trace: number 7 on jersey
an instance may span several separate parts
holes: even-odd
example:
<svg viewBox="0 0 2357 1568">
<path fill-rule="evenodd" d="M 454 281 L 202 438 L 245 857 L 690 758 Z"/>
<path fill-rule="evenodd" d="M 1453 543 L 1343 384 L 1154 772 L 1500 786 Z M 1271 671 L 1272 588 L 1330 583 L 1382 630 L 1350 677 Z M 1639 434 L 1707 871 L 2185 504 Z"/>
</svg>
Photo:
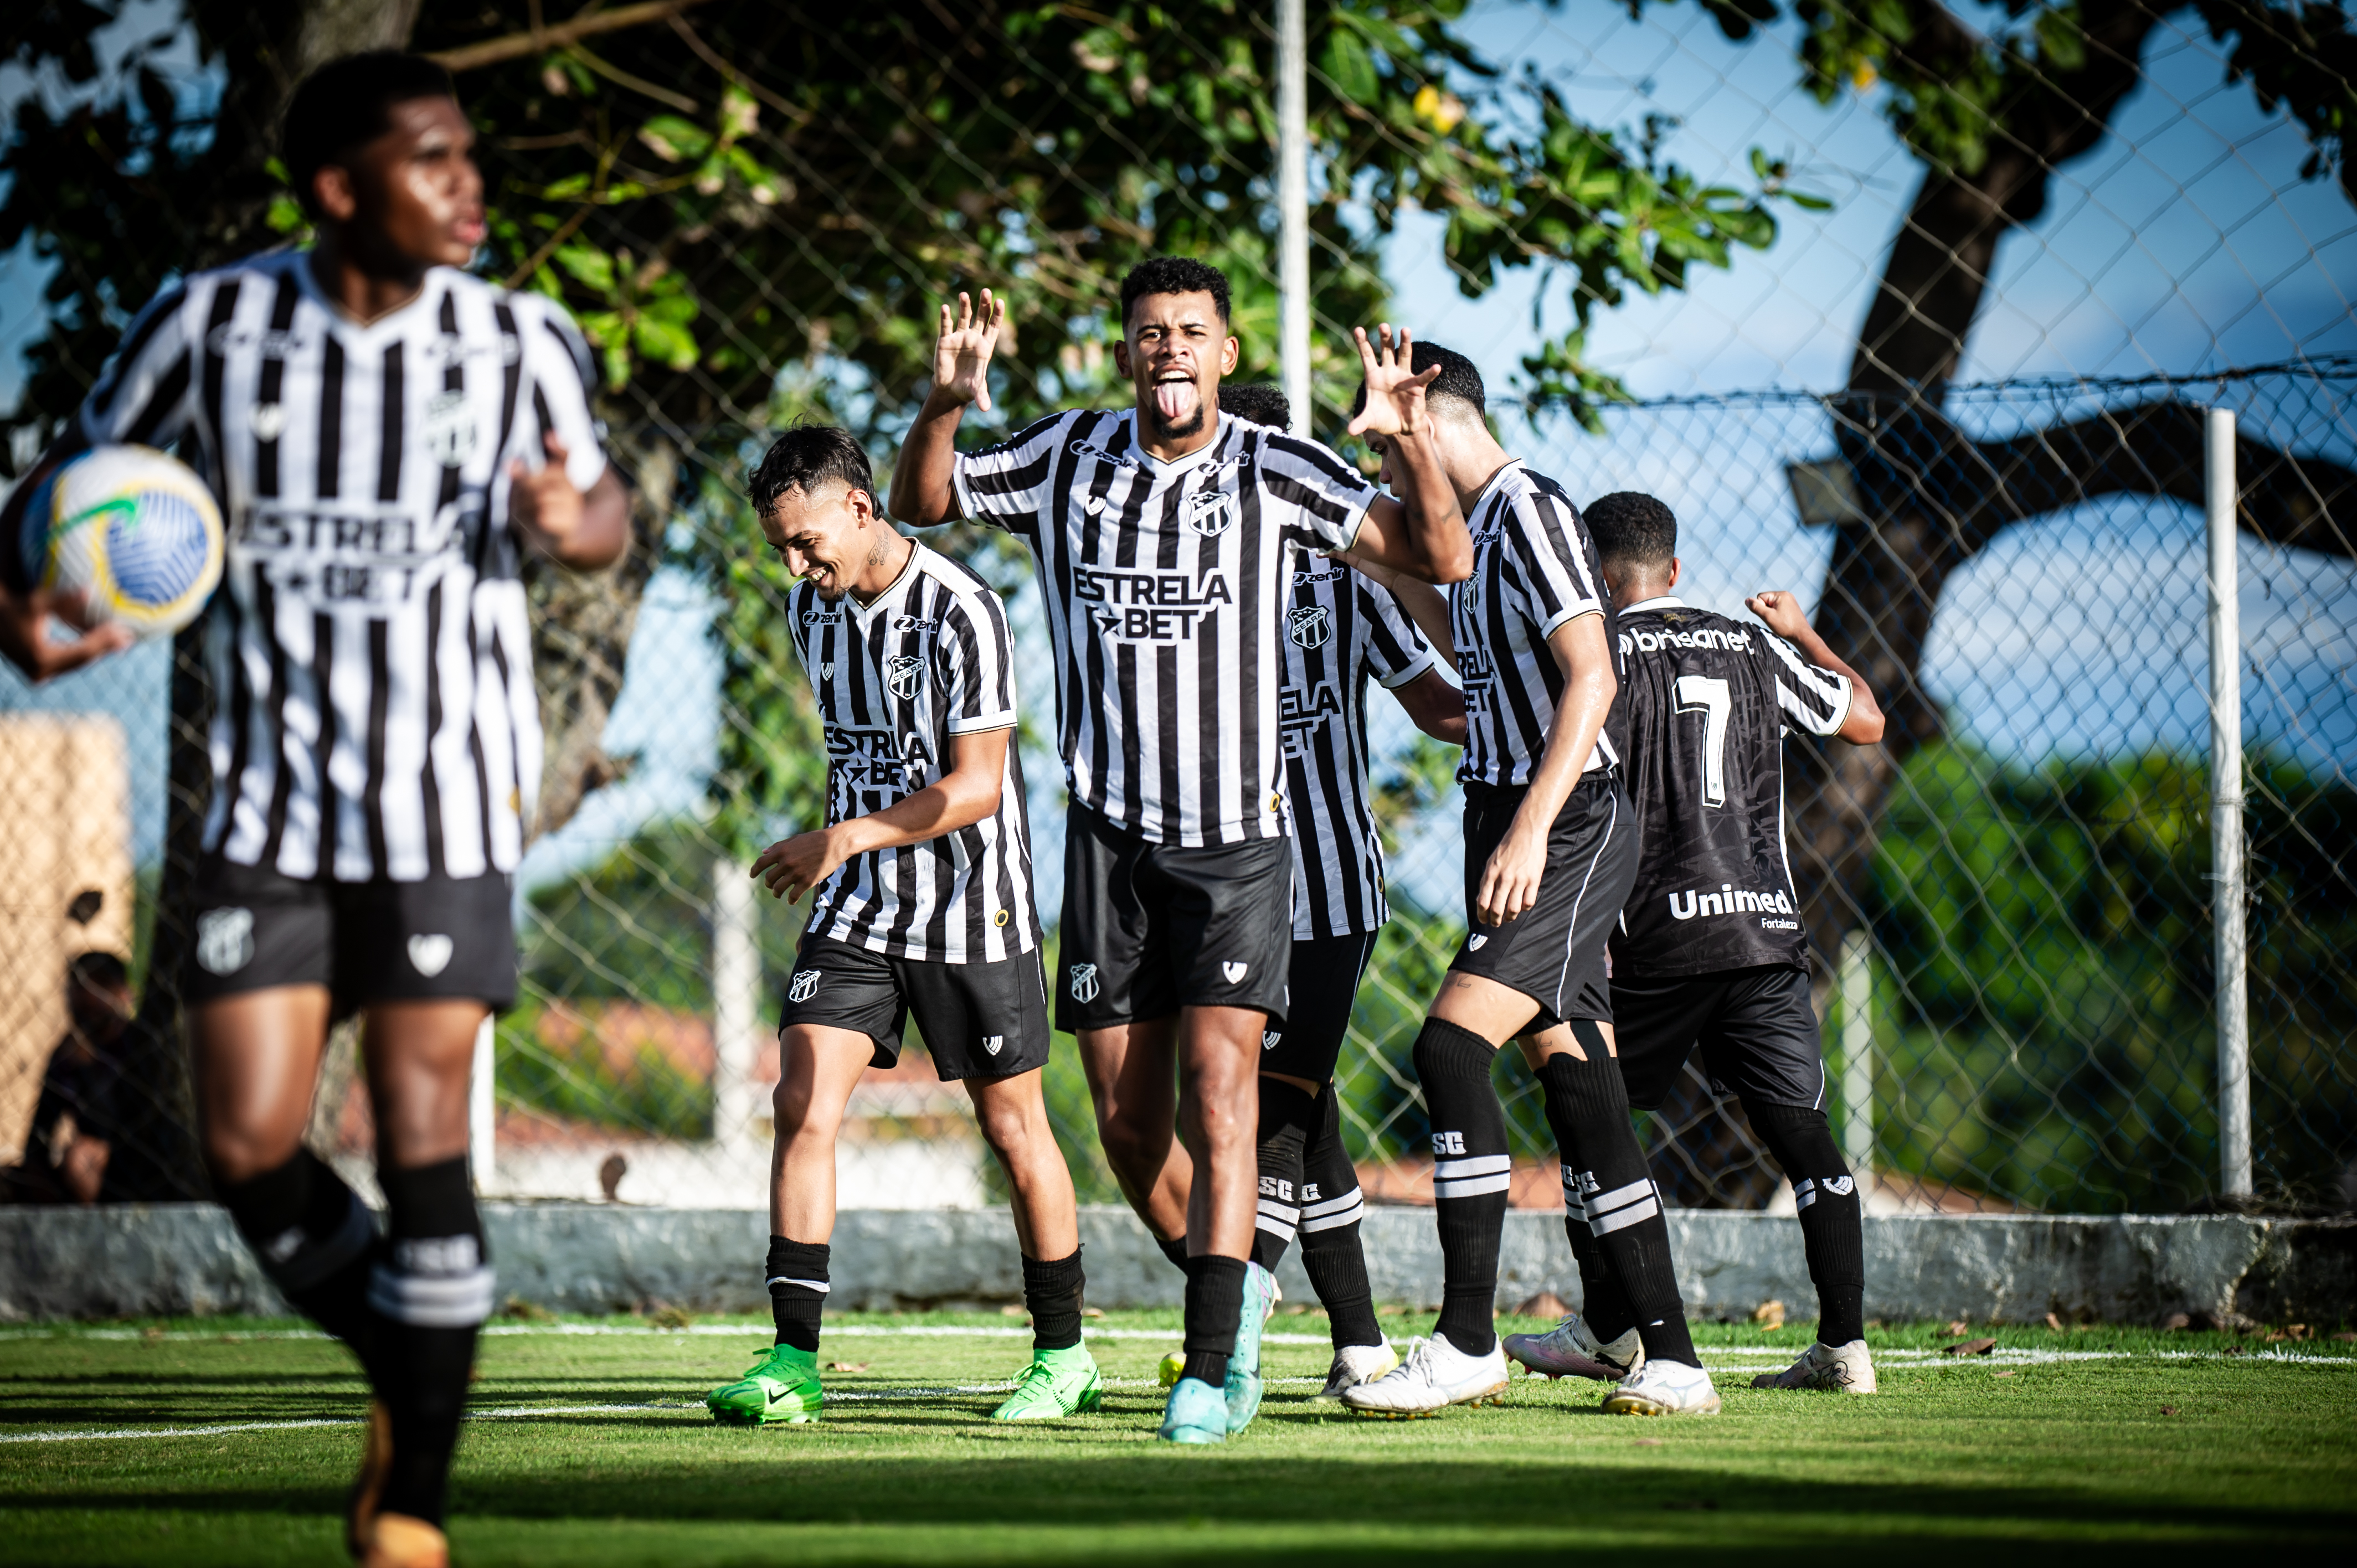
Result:
<svg viewBox="0 0 2357 1568">
<path fill-rule="evenodd" d="M 1726 803 L 1725 747 L 1732 711 L 1731 690 L 1726 679 L 1682 674 L 1675 681 L 1676 713 L 1700 713 L 1704 715 L 1703 800 L 1707 806 L 1721 807 Z"/>
</svg>

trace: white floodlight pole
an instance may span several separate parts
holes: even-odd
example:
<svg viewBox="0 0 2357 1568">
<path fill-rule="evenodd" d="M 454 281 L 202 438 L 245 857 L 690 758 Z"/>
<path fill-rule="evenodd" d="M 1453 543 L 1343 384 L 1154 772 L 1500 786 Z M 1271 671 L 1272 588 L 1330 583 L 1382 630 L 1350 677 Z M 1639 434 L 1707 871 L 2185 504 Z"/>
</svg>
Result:
<svg viewBox="0 0 2357 1568">
<path fill-rule="evenodd" d="M 2235 414 L 2230 409 L 2212 409 L 2207 413 L 2205 444 L 2211 708 L 2211 771 L 2216 1028 L 2218 1058 L 2218 1115 L 2222 1189 L 2229 1197 L 2253 1193 L 2246 974 L 2245 886 L 2239 606 Z"/>
<path fill-rule="evenodd" d="M 479 1025 L 474 1047 L 470 1074 L 468 1106 L 469 1159 L 478 1193 L 490 1193 L 495 1182 L 494 1017 L 487 1013 Z"/>
<path fill-rule="evenodd" d="M 759 971 L 755 936 L 756 903 L 753 882 L 743 866 L 726 855 L 714 862 L 712 981 L 715 1019 L 714 1140 L 725 1145 L 737 1144 L 751 1136 L 754 1115 L 753 1059 L 759 1004 Z"/>
<path fill-rule="evenodd" d="M 1307 110 L 1305 0 L 1276 0 L 1279 243 L 1280 252 L 1280 349 L 1282 387 L 1289 406 L 1292 434 L 1306 436 L 1312 433 L 1311 414 L 1309 259 L 1307 201 Z"/>
<path fill-rule="evenodd" d="M 1871 958 L 1869 935 L 1863 929 L 1853 929 L 1844 937 L 1839 954 L 1837 987 L 1841 1008 L 1843 1150 L 1863 1202 L 1874 1187 L 1875 1128 Z"/>
</svg>

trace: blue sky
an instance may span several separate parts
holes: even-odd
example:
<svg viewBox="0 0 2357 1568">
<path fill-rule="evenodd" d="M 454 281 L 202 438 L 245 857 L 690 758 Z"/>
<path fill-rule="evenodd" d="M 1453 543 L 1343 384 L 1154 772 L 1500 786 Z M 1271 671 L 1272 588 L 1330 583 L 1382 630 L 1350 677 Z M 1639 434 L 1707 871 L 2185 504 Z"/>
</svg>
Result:
<svg viewBox="0 0 2357 1568">
<path fill-rule="evenodd" d="M 2115 116 L 2115 135 L 2062 172 L 2045 218 L 2005 241 L 1963 378 L 2189 373 L 2357 348 L 2357 216 L 2335 184 L 2298 179 L 2306 147 L 2298 129 L 2225 81 L 2221 58 L 2187 13 L 2164 25 L 2146 60 L 2148 79 Z M 1795 183 L 1836 203 L 1822 215 L 1783 207 L 1778 244 L 1720 273 L 1697 272 L 1687 293 L 1636 301 L 1599 320 L 1589 350 L 1641 396 L 1838 388 L 1883 254 L 1919 175 L 1867 95 L 1821 107 L 1796 88 L 1788 34 L 1732 45 L 1692 5 L 1651 9 L 1636 23 L 1607 0 L 1476 6 L 1465 30 L 1493 62 L 1541 71 L 1590 120 L 1632 126 L 1650 112 L 1678 117 L 1665 152 L 1707 178 L 1745 182 L 1751 145 L 1792 162 Z M 2109 504 L 2013 531 L 1951 580 L 1934 631 L 1926 678 L 1972 736 L 2015 758 L 2200 745 L 2206 732 L 2199 521 L 2179 506 Z M 1511 442 L 1582 498 L 1625 487 L 1652 489 L 1679 510 L 1695 599 L 1727 610 L 1761 585 L 1816 591 L 1829 542 L 1796 521 L 1782 466 L 1831 449 L 1822 413 L 1805 407 L 1754 405 L 1615 413 L 1601 441 L 1559 424 L 1507 426 Z M 2357 768 L 2357 581 L 2346 565 L 2251 547 L 2243 553 L 2252 685 L 2248 741 Z M 534 855 L 544 871 L 593 854 L 651 813 L 693 803 L 716 736 L 716 670 L 703 641 L 706 610 L 685 584 L 659 576 L 641 618 L 608 749 L 645 751 L 646 767 Z M 1463 299 L 1439 254 L 1437 220 L 1411 216 L 1386 251 L 1401 317 L 1475 359 L 1498 392 L 1511 391 L 1519 357 L 1569 319 L 1561 296 L 1525 274 L 1476 302 Z M 138 756 L 161 757 L 161 661 L 148 651 L 39 693 L 42 705 L 109 707 L 129 718 Z M 2240 393 L 2247 411 L 2305 449 L 2357 455 L 2356 413 L 2287 402 L 2282 382 Z M 0 403 L 13 397 L 14 346 L 38 329 L 31 267 L 0 258 Z M 1400 867 L 1422 896 L 1452 897 L 1454 839 L 1444 823 Z M 1034 757 L 1042 872 L 1057 880 L 1053 760 Z M 1405 743 L 1405 720 L 1375 698 L 1377 749 Z M 169 6 L 145 0 L 121 27 L 155 26 Z M 0 708 L 28 700 L 13 675 L 0 672 Z M 0 103 L 30 85 L 0 71 Z M 1037 606 L 1018 601 L 1014 614 L 1037 635 Z"/>
</svg>

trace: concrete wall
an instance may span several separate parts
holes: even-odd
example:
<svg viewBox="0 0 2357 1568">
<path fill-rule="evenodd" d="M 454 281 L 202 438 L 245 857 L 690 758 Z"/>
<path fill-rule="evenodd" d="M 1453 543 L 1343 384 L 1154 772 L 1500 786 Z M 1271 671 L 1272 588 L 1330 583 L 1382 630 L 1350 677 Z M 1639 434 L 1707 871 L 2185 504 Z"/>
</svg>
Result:
<svg viewBox="0 0 2357 1568">
<path fill-rule="evenodd" d="M 2357 1221 L 2189 1218 L 1921 1217 L 1869 1218 L 1865 1223 L 1867 1315 L 1881 1318 L 2039 1322 L 2050 1311 L 2067 1319 L 2154 1324 L 2177 1312 L 2332 1325 L 2357 1316 Z M 285 1311 L 218 1208 L 178 1205 L 85 1209 L 0 1209 L 0 1321 Z M 584 1313 L 638 1309 L 654 1301 L 700 1311 L 757 1311 L 767 1304 L 759 1283 L 767 1227 L 759 1213 L 593 1205 L 491 1203 L 484 1212 L 500 1292 L 554 1309 Z M 833 1303 L 846 1310 L 1018 1302 L 1021 1276 L 1011 1223 L 1001 1211 L 863 1211 L 843 1214 L 834 1240 Z M 1742 1316 L 1771 1297 L 1805 1317 L 1814 1311 L 1797 1224 L 1786 1218 L 1727 1211 L 1673 1211 L 1670 1218 L 1683 1294 L 1696 1316 Z M 1093 1207 L 1082 1214 L 1091 1302 L 1100 1306 L 1178 1305 L 1182 1282 L 1126 1209 Z M 1442 1269 L 1429 1209 L 1371 1208 L 1362 1234 L 1376 1298 L 1437 1306 Z M 1512 1213 L 1507 1220 L 1497 1301 L 1510 1307 L 1544 1290 L 1577 1304 L 1578 1284 L 1557 1215 Z M 1278 1274 L 1288 1300 L 1314 1300 L 1295 1251 Z"/>
</svg>

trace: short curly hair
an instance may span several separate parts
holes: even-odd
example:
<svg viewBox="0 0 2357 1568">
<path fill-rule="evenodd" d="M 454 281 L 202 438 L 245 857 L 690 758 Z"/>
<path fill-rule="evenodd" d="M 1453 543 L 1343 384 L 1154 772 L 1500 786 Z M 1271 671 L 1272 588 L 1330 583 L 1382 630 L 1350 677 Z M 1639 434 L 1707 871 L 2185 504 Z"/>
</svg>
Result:
<svg viewBox="0 0 2357 1568">
<path fill-rule="evenodd" d="M 1125 274 L 1121 286 L 1123 322 L 1125 331 L 1135 302 L 1147 295 L 1199 292 L 1211 294 L 1219 317 L 1224 325 L 1231 320 L 1231 291 L 1228 278 L 1220 269 L 1192 258 L 1157 255 L 1137 264 Z"/>
<path fill-rule="evenodd" d="M 390 129 L 392 105 L 420 98 L 456 97 L 454 82 L 446 68 L 425 57 L 393 50 L 374 50 L 343 57 L 316 70 L 296 88 L 281 124 L 280 150 L 291 188 L 306 210 L 317 217 L 313 180 L 319 168 L 336 164 Z"/>
<path fill-rule="evenodd" d="M 1222 412 L 1251 422 L 1282 430 L 1290 429 L 1290 403 L 1280 388 L 1270 382 L 1232 384 L 1222 383 L 1218 394 L 1219 404 Z"/>
<path fill-rule="evenodd" d="M 1603 563 L 1658 567 L 1665 565 L 1676 555 L 1677 524 L 1673 511 L 1654 496 L 1640 492 L 1614 492 L 1594 501 L 1581 513 Z"/>
<path fill-rule="evenodd" d="M 759 517 L 769 518 L 786 491 L 799 489 L 807 495 L 816 488 L 834 480 L 867 494 L 873 504 L 875 492 L 871 466 L 866 450 L 846 429 L 816 423 L 801 423 L 779 435 L 748 478 L 748 495 Z"/>
</svg>

